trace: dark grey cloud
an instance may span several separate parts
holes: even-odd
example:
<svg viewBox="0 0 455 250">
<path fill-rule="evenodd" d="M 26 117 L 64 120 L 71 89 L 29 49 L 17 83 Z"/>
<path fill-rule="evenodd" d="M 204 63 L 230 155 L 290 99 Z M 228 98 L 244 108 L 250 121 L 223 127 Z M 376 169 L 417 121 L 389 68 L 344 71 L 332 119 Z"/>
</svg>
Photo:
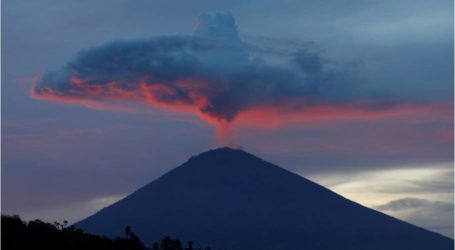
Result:
<svg viewBox="0 0 455 250">
<path fill-rule="evenodd" d="M 288 54 L 282 62 L 270 62 L 257 57 L 239 37 L 234 17 L 228 12 L 204 13 L 199 17 L 194 35 L 190 36 L 180 35 L 156 37 L 151 39 L 128 41 L 117 41 L 82 51 L 77 57 L 59 70 L 46 73 L 33 88 L 34 97 L 70 103 L 84 104 L 86 100 L 94 102 L 127 101 L 144 102 L 157 107 L 167 106 L 175 109 L 194 108 L 202 115 L 221 122 L 230 122 L 242 111 L 258 108 L 278 107 L 284 112 L 300 112 L 310 107 L 339 105 L 361 110 L 380 110 L 396 106 L 396 102 L 378 95 L 370 95 L 366 92 L 358 93 L 356 77 L 328 66 L 328 60 L 323 58 L 318 52 L 304 48 L 300 48 Z M 274 57 L 273 50 L 268 50 L 269 57 Z"/>
<path fill-rule="evenodd" d="M 453 203 L 448 203 L 437 201 L 431 201 L 424 199 L 417 198 L 413 198 L 409 197 L 411 198 L 405 198 L 391 201 L 385 204 L 377 206 L 375 206 L 376 209 L 383 210 L 388 210 L 397 211 L 402 210 L 419 208 L 435 206 L 445 208 L 449 210 L 453 210 Z"/>
<path fill-rule="evenodd" d="M 412 198 L 411 197 L 391 201 L 385 204 L 374 207 L 374 208 L 389 214 L 403 219 L 413 224 L 418 225 L 443 234 L 452 238 L 454 237 L 453 223 L 454 219 L 454 204 L 452 200 L 451 202 L 445 201 L 436 201 L 418 198 Z"/>
</svg>

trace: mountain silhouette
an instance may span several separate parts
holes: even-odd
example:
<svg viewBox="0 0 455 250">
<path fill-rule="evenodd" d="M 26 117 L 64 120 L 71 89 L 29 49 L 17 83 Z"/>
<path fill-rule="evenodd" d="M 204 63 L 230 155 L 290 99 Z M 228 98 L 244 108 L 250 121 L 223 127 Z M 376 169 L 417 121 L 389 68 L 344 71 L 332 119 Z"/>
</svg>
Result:
<svg viewBox="0 0 455 250">
<path fill-rule="evenodd" d="M 111 236 L 122 235 L 125 225 L 130 225 L 145 244 L 158 241 L 167 235 L 185 240 L 191 240 L 206 245 L 233 250 L 317 250 L 322 249 L 345 250 L 349 249 L 372 250 L 446 250 L 453 249 L 454 240 L 418 227 L 365 207 L 347 199 L 313 182 L 243 151 L 229 148 L 218 148 L 190 158 L 187 162 L 141 188 L 125 198 L 79 222 L 74 225 L 90 233 Z"/>
</svg>

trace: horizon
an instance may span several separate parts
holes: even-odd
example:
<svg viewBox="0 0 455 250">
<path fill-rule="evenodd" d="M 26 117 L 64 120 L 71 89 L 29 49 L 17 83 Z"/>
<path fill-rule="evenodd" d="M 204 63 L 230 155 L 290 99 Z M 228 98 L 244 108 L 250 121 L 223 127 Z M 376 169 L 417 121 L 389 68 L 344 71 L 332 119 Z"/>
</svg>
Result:
<svg viewBox="0 0 455 250">
<path fill-rule="evenodd" d="M 26 220 L 39 219 L 49 222 L 67 220 L 74 223 L 123 198 L 209 148 L 232 148 L 242 150 L 319 184 L 359 204 L 454 239 L 454 139 L 453 2 L 448 0 L 433 2 L 422 1 L 340 2 L 332 1 L 325 4 L 315 0 L 277 2 L 269 1 L 196 1 L 192 3 L 141 1 L 130 3 L 121 0 L 89 2 L 81 1 L 56 2 L 49 0 L 37 1 L 2 2 L 2 214 L 18 214 Z"/>
</svg>

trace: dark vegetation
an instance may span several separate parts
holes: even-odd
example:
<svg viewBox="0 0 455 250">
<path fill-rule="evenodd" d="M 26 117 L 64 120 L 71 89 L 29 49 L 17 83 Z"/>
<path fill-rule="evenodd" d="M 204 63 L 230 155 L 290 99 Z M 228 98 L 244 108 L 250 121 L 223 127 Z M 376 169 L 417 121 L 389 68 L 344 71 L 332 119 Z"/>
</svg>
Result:
<svg viewBox="0 0 455 250">
<path fill-rule="evenodd" d="M 107 237 L 100 236 L 84 233 L 83 230 L 67 225 L 68 221 L 63 221 L 63 223 L 55 222 L 53 224 L 44 222 L 40 220 L 29 221 L 28 223 L 21 220 L 19 216 L 15 216 L 1 215 L 1 249 L 8 250 L 13 250 L 42 249 L 51 250 L 55 249 L 76 250 L 94 249 L 101 250 L 174 250 L 210 250 L 210 247 L 202 248 L 196 248 L 194 242 L 190 241 L 185 244 L 180 240 L 167 237 L 158 242 L 154 243 L 148 247 L 137 237 L 129 226 L 125 226 L 125 236 L 112 239 Z"/>
</svg>

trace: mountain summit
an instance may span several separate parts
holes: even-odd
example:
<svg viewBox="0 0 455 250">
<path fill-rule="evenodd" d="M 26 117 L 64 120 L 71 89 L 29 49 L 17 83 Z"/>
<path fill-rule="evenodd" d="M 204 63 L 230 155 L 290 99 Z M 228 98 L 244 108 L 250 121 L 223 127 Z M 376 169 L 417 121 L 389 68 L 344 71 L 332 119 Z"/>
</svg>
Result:
<svg viewBox="0 0 455 250">
<path fill-rule="evenodd" d="M 168 235 L 185 240 L 191 240 L 206 245 L 233 250 L 310 250 L 331 249 L 400 250 L 404 249 L 421 250 L 446 250 L 453 249 L 453 240 L 443 236 L 412 225 L 355 203 L 311 181 L 265 161 L 244 151 L 227 148 L 219 148 L 198 155 L 123 199 L 74 225 L 91 233 L 112 236 L 121 235 L 126 224 L 131 226 L 136 234 L 147 244 L 153 241 L 158 241 Z"/>
</svg>

